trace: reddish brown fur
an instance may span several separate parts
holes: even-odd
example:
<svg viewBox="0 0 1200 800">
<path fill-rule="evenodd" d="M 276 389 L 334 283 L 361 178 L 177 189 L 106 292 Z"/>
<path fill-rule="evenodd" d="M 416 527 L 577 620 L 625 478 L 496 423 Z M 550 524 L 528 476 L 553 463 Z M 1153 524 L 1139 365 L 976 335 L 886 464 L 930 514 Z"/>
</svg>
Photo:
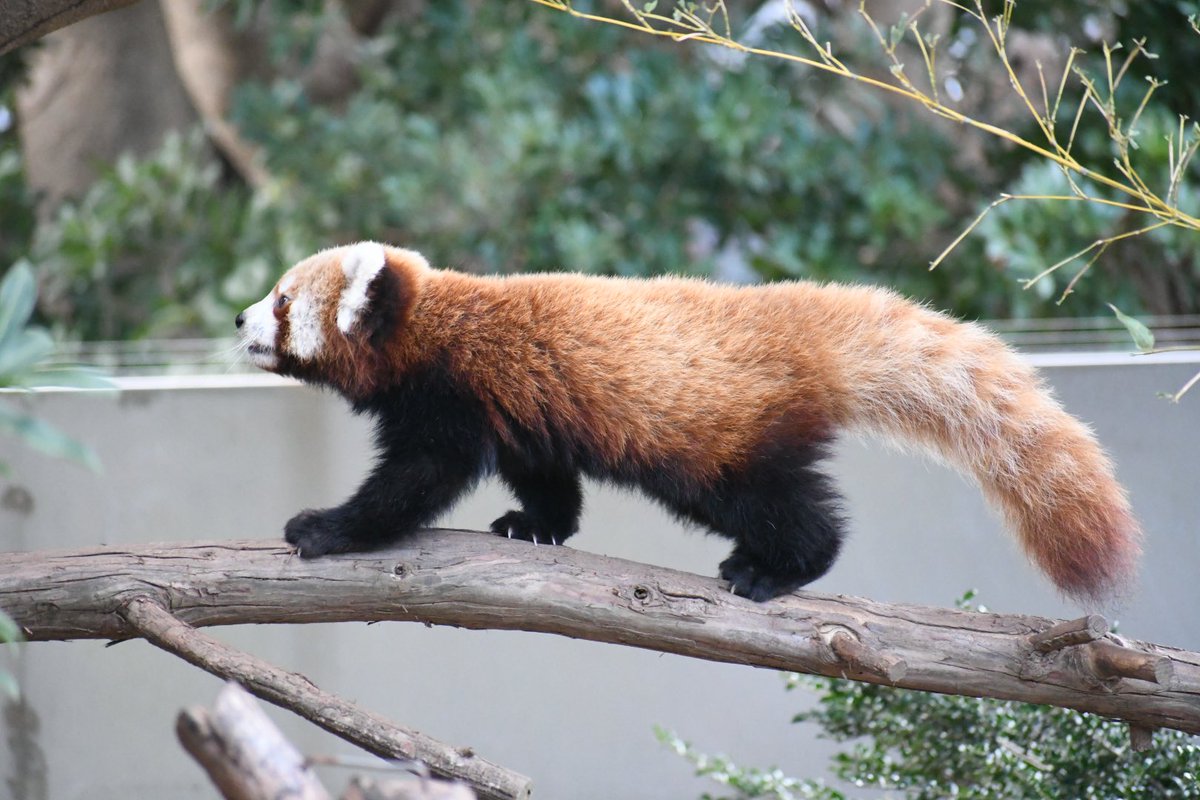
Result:
<svg viewBox="0 0 1200 800">
<path fill-rule="evenodd" d="M 388 250 L 388 268 L 401 278 L 403 318 L 381 353 L 337 331 L 334 316 L 343 279 L 335 250 L 317 255 L 292 270 L 298 283 L 322 298 L 326 345 L 314 370 L 353 399 L 365 397 L 421 364 L 441 359 L 481 398 L 502 438 L 512 423 L 534 430 L 547 425 L 566 432 L 608 464 L 682 465 L 699 485 L 741 465 L 756 445 L 773 436 L 821 442 L 840 429 L 861 428 L 927 447 L 978 480 L 988 498 L 1001 508 L 1023 547 L 1065 593 L 1089 599 L 1107 594 L 1131 575 L 1138 555 L 1139 530 L 1110 464 L 1087 428 L 1060 409 L 1034 372 L 992 335 L 878 289 L 793 283 L 739 289 L 683 279 L 621 280 L 568 274 L 480 277 L 416 266 L 405 251 Z"/>
</svg>

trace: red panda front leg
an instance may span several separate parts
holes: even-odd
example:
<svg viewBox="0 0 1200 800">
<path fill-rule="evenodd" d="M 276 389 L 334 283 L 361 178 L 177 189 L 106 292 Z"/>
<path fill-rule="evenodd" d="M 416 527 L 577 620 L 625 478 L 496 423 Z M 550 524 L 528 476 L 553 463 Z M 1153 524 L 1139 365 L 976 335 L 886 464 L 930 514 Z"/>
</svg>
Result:
<svg viewBox="0 0 1200 800">
<path fill-rule="evenodd" d="M 285 541 L 295 546 L 300 557 L 311 558 L 333 553 L 369 551 L 394 543 L 418 528 L 428 524 L 457 501 L 479 478 L 479 470 L 452 458 L 425 453 L 398 455 L 393 453 L 384 456 L 370 475 L 350 499 L 338 507 L 321 510 L 305 510 L 291 519 L 285 526 Z"/>
<path fill-rule="evenodd" d="M 501 454 L 498 466 L 499 475 L 521 504 L 521 510 L 511 510 L 493 522 L 489 528 L 495 534 L 532 542 L 536 544 L 548 543 L 554 545 L 562 544 L 565 539 L 577 532 L 582 505 L 582 494 L 579 475 L 568 468 L 540 468 L 520 463 L 515 457 Z"/>
<path fill-rule="evenodd" d="M 362 403 L 357 409 L 377 417 L 376 436 L 379 458 L 371 473 L 350 499 L 336 508 L 302 512 L 286 524 L 285 538 L 304 557 L 315 557 L 328 553 L 365 551 L 387 545 L 428 524 L 454 504 L 485 473 L 493 443 L 471 398 L 455 390 L 440 374 L 413 374 L 408 383 Z"/>
</svg>

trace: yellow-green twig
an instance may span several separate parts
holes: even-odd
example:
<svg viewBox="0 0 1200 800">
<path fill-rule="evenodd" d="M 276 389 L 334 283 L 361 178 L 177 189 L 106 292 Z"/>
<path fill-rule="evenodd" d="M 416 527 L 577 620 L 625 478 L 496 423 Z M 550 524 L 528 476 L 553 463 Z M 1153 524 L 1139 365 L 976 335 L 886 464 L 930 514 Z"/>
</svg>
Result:
<svg viewBox="0 0 1200 800">
<path fill-rule="evenodd" d="M 980 0 L 975 0 L 974 9 L 949 0 L 942 1 L 981 20 L 1005 64 L 1015 89 L 1030 109 L 1049 138 L 1048 149 L 1004 128 L 967 115 L 916 89 L 900 68 L 892 71 L 899 83 L 890 83 L 853 71 L 818 44 L 809 31 L 805 39 L 822 54 L 819 60 L 783 51 L 745 45 L 718 31 L 691 11 L 676 9 L 678 17 L 637 10 L 630 1 L 623 4 L 637 22 L 577 10 L 566 0 L 531 0 L 538 4 L 585 20 L 617 26 L 654 36 L 723 46 L 746 54 L 777 59 L 833 74 L 879 90 L 898 95 L 923 106 L 942 117 L 974 128 L 1052 161 L 1064 169 L 1112 190 L 1136 198 L 1145 206 L 1141 211 L 1169 224 L 1200 230 L 1200 219 L 1171 205 L 1143 186 L 1133 185 L 1085 167 L 1070 152 L 1083 107 L 1079 107 L 1067 147 L 1058 144 L 1033 107 L 1011 68 L 1003 44 L 1011 19 L 1013 3 L 1006 2 L 1003 14 L 995 20 L 995 29 L 985 18 Z M 1092 87 L 1085 89 L 1113 130 L 1115 118 Z M 876 24 L 873 28 L 887 50 L 889 45 Z M 723 2 L 718 1 L 713 11 L 723 9 Z M 1117 79 L 1112 75 L 1110 58 L 1110 83 Z"/>
</svg>

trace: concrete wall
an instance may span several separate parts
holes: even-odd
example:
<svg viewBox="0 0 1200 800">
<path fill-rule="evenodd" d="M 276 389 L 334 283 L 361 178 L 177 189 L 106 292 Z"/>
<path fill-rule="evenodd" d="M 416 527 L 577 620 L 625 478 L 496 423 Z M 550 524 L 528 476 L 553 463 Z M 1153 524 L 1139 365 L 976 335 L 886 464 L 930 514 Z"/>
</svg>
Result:
<svg viewBox="0 0 1200 800">
<path fill-rule="evenodd" d="M 821 774 L 829 746 L 789 720 L 805 698 L 784 691 L 777 673 L 534 634 L 464 631 L 391 623 L 219 629 L 215 634 L 396 720 L 479 752 L 536 778 L 539 797 L 602 798 L 696 797 L 706 785 L 691 777 L 689 766 L 654 742 L 652 725 L 671 727 L 703 748 L 801 775 Z M 0 441 L 0 457 L 14 474 L 0 489 L 0 550 L 26 550 L 168 540 L 273 536 L 297 509 L 338 502 L 353 488 L 369 463 L 368 428 L 331 395 L 269 381 L 216 379 L 224 388 L 159 388 L 143 381 L 116 398 L 64 393 L 32 397 L 31 409 L 90 443 L 105 462 L 102 476 Z M 36 798 L 214 797 L 214 792 L 173 740 L 173 718 L 181 706 L 212 701 L 218 681 L 136 640 L 111 648 L 92 642 L 30 644 L 0 658 L 19 677 L 37 726 L 6 724 L 6 745 L 0 745 L 0 793 Z M 946 606 L 965 589 L 975 587 L 992 610 L 1063 616 L 1077 614 L 1028 566 L 970 484 L 935 464 L 851 439 L 840 444 L 834 464 L 852 521 L 852 536 L 840 563 L 813 589 Z M 1200 551 L 1197 461 L 1200 454 L 1200 394 L 1176 406 L 1154 396 L 1157 390 L 1175 390 L 1198 366 L 1100 358 L 1085 366 L 1049 366 L 1046 372 L 1067 407 L 1092 424 L 1115 458 L 1148 534 L 1141 587 L 1116 617 L 1126 635 L 1200 650 Z M 680 526 L 636 495 L 589 485 L 586 516 L 572 546 L 712 575 L 728 546 Z M 485 485 L 444 520 L 451 526 L 481 528 L 510 505 L 499 486 Z M 301 747 L 311 752 L 348 753 L 352 748 L 281 712 L 272 712 Z M 345 784 L 344 771 L 326 769 L 331 787 Z"/>
</svg>

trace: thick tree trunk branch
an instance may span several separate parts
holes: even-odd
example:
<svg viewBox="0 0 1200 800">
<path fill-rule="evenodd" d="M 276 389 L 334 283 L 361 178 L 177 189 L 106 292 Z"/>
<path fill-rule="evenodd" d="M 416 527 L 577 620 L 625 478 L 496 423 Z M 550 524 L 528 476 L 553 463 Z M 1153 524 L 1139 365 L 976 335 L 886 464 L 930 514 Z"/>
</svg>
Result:
<svg viewBox="0 0 1200 800">
<path fill-rule="evenodd" d="M 95 15 L 133 4 L 138 0 L 6 0 L 0 18 L 0 55 L 58 29 Z"/>
<path fill-rule="evenodd" d="M 220 542 L 0 555 L 0 603 L 34 640 L 139 636 L 122 612 L 134 598 L 149 597 L 191 625 L 401 620 L 474 628 L 519 629 L 629 645 L 712 660 L 864 680 L 922 690 L 1056 705 L 1122 719 L 1144 728 L 1168 727 L 1200 734 L 1200 654 L 1116 638 L 1090 617 L 1044 635 L 1058 620 L 876 603 L 863 599 L 804 592 L 759 605 L 731 595 L 716 580 L 558 547 L 540 546 L 467 532 L 429 531 L 383 553 L 302 560 L 275 542 Z"/>
<path fill-rule="evenodd" d="M 240 652 L 180 621 L 153 600 L 139 596 L 124 607 L 121 615 L 153 644 L 217 676 L 236 681 L 256 696 L 298 714 L 324 729 L 384 758 L 423 761 L 434 774 L 463 781 L 471 785 L 480 797 L 490 800 L 524 800 L 530 796 L 531 781 L 526 777 L 481 758 L 468 750 L 461 750 L 412 730 L 403 728 L 342 698 L 318 688 L 304 676 L 283 670 L 253 656 Z"/>
</svg>

